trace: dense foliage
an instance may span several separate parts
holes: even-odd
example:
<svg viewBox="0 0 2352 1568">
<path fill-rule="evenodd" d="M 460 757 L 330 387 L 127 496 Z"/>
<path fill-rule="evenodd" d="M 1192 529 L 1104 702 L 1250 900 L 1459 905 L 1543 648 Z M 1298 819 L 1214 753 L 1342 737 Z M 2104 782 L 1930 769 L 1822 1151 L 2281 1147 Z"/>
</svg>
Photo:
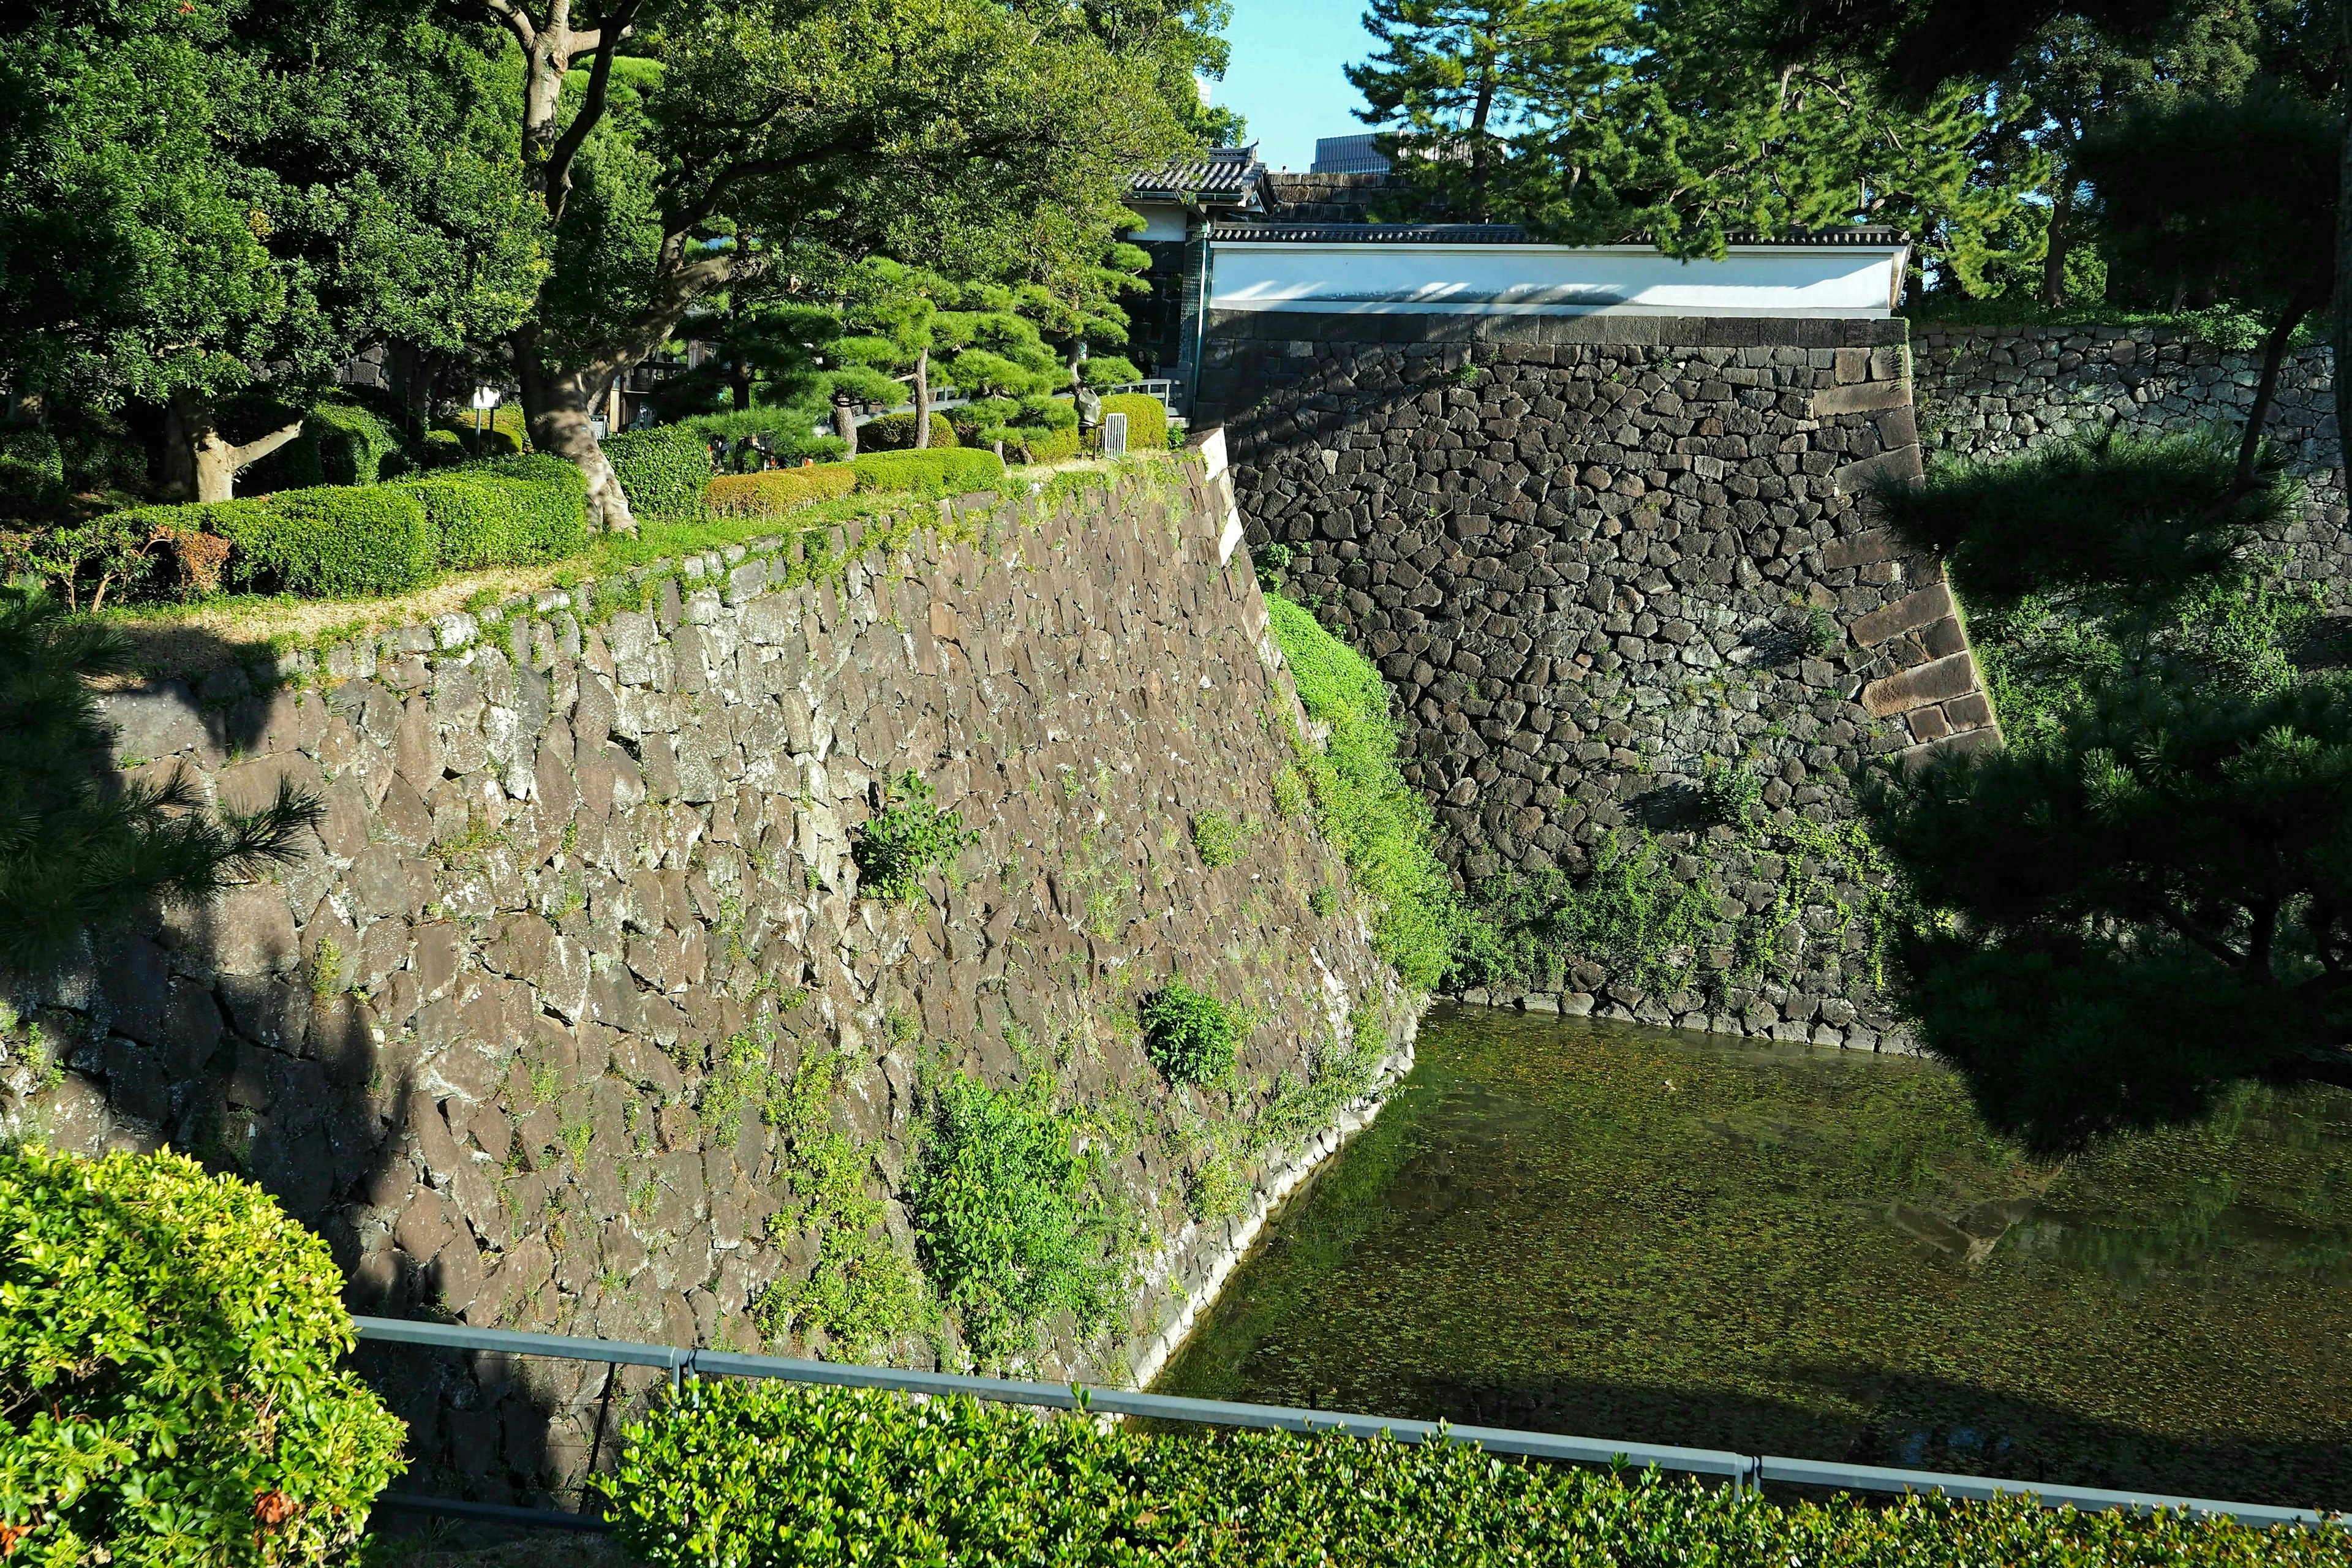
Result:
<svg viewBox="0 0 2352 1568">
<path fill-rule="evenodd" d="M 1246 1022 L 1241 1012 L 1214 995 L 1200 991 L 1178 977 L 1142 996 L 1138 1005 L 1148 1056 L 1171 1083 L 1183 1086 L 1208 1085 L 1231 1078 Z"/>
<path fill-rule="evenodd" d="M 1390 692 L 1375 668 L 1320 626 L 1307 610 L 1276 595 L 1266 595 L 1271 625 L 1307 714 L 1329 729 L 1328 741 L 1318 745 L 1304 736 L 1294 738 L 1295 764 L 1305 776 L 1319 828 L 1339 849 L 1369 908 L 1376 948 L 1412 986 L 1433 991 L 1448 973 L 1462 917 L 1451 879 L 1430 847 L 1433 814 L 1426 797 L 1404 781 L 1397 762 L 1398 731 L 1390 711 Z"/>
<path fill-rule="evenodd" d="M 1101 415 L 1124 414 L 1128 419 L 1128 451 L 1137 453 L 1166 449 L 1170 427 L 1166 405 L 1157 397 L 1141 392 L 1105 395 L 1101 400 Z"/>
<path fill-rule="evenodd" d="M 298 858 L 297 837 L 318 819 L 320 805 L 284 784 L 270 806 L 250 815 L 207 808 L 199 782 L 182 770 L 163 780 L 131 778 L 103 791 L 90 763 L 112 740 L 89 684 L 91 678 L 119 673 L 129 665 L 129 646 L 110 628 L 60 611 L 53 601 L 12 599 L 0 603 L 0 963 L 22 973 L 40 973 L 75 950 L 89 931 L 124 922 L 157 898 L 203 900 L 229 882 Z"/>
<path fill-rule="evenodd" d="M 9 1555 L 47 1565 L 111 1562 L 141 1568 L 311 1563 L 357 1542 L 375 1495 L 401 1468 L 402 1425 L 356 1375 L 336 1365 L 356 1344 L 352 1320 L 340 1300 L 343 1281 L 322 1241 L 296 1226 L 261 1189 L 174 1154 L 112 1154 L 94 1163 L 28 1147 L 0 1154 L 0 1386 L 10 1415 L 0 1439 L 0 1525 Z"/>
<path fill-rule="evenodd" d="M 890 902 L 911 903 L 924 898 L 924 880 L 935 872 L 951 874 L 961 852 L 977 840 L 977 834 L 966 829 L 961 814 L 933 805 L 934 788 L 916 772 L 888 775 L 880 787 L 882 796 L 874 816 L 856 828 L 851 853 L 859 873 L 862 893 Z"/>
<path fill-rule="evenodd" d="M 945 1397 L 917 1403 L 882 1393 L 738 1384 L 704 1386 L 695 1401 L 665 1403 L 628 1433 L 628 1448 L 604 1488 L 624 1545 L 655 1568 L 761 1567 L 1041 1561 L 1067 1565 L 1360 1563 L 1428 1568 L 1470 1563 L 1533 1563 L 1658 1568 L 1694 1563 L 1784 1563 L 1853 1568 L 1895 1562 L 1932 1568 L 2029 1562 L 2061 1568 L 2139 1568 L 2165 1563 L 2336 1565 L 2348 1557 L 2336 1531 L 2267 1531 L 2181 1516 L 2044 1511 L 2026 1499 L 1976 1505 L 1911 1496 L 1894 1503 L 1785 1503 L 1651 1476 L 1500 1460 L 1467 1445 L 1414 1446 L 1326 1435 L 1153 1433 Z"/>
<path fill-rule="evenodd" d="M 1076 1338 L 1087 1338 L 1114 1323 L 1131 1285 L 1134 1220 L 1105 1181 L 1106 1154 L 1099 1132 L 1081 1111 L 1054 1107 L 1052 1075 L 1034 1067 L 1024 1085 L 1001 1090 L 959 1072 L 938 1086 L 920 1152 L 908 1181 L 906 1202 L 916 1223 L 923 1261 L 940 1303 L 956 1313 L 967 1352 L 982 1365 L 1003 1365 L 1033 1352 L 1058 1314 L 1068 1313 Z"/>
<path fill-rule="evenodd" d="M 713 471 L 708 443 L 702 432 L 677 424 L 610 435 L 602 447 L 634 510 L 655 517 L 689 514 L 698 507 Z"/>
<path fill-rule="evenodd" d="M 894 490 L 979 489 L 1002 484 L 1005 465 L 992 451 L 952 448 L 944 450 L 922 450 L 862 455 L 852 461 L 859 490 Z"/>
<path fill-rule="evenodd" d="M 782 515 L 801 507 L 847 495 L 856 489 L 857 471 L 848 464 L 823 464 L 761 473 L 718 476 L 710 481 L 704 495 L 710 510 L 720 515 L 761 516 Z"/>
</svg>

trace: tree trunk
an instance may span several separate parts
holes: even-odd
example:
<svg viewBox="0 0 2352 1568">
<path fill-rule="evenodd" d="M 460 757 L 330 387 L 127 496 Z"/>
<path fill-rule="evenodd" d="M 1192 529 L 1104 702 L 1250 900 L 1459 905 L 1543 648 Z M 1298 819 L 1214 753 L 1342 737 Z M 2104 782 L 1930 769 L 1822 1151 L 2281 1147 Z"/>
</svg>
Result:
<svg viewBox="0 0 2352 1568">
<path fill-rule="evenodd" d="M 835 431 L 846 445 L 845 458 L 854 459 L 858 452 L 857 427 L 853 405 L 845 400 L 837 400 L 834 405 Z"/>
<path fill-rule="evenodd" d="M 2063 305 L 2065 264 L 2073 238 L 2070 229 L 2074 182 L 2070 169 L 2063 174 L 2054 197 L 2048 230 L 2040 301 L 2047 308 L 2056 309 Z"/>
<path fill-rule="evenodd" d="M 241 470 L 299 437 L 305 425 L 301 418 L 251 442 L 235 446 L 219 434 L 212 409 L 199 404 L 191 394 L 174 393 L 167 405 L 165 477 L 173 495 L 202 503 L 226 501 L 234 498 L 236 478 Z"/>
<path fill-rule="evenodd" d="M 532 444 L 537 450 L 565 458 L 580 468 L 587 482 L 588 520 L 591 530 L 635 534 L 637 527 L 626 497 L 610 464 L 595 440 L 591 421 L 602 388 L 590 385 L 581 372 L 547 372 L 537 352 L 536 329 L 528 325 L 515 332 L 512 343 L 525 417 Z"/>
<path fill-rule="evenodd" d="M 747 360 L 739 358 L 729 364 L 730 391 L 733 407 L 738 411 L 747 411 L 751 408 L 753 375 L 751 367 Z"/>
<path fill-rule="evenodd" d="M 2294 330 L 2321 295 L 2318 286 L 2311 286 L 2295 292 L 2268 337 L 2255 394 L 2242 434 L 2233 490 L 2242 494 L 2252 489 L 2262 433 L 2273 400 L 2279 369 Z"/>
<path fill-rule="evenodd" d="M 913 376 L 915 422 L 912 445 L 915 449 L 927 449 L 929 439 L 929 397 L 928 381 L 928 348 L 919 351 Z"/>
</svg>

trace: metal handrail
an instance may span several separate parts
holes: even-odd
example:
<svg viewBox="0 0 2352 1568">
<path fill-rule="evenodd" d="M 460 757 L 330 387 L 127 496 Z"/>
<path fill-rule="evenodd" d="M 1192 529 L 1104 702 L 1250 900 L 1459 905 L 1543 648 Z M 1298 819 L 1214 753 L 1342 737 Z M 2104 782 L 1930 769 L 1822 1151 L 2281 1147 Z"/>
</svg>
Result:
<svg viewBox="0 0 2352 1568">
<path fill-rule="evenodd" d="M 879 1367 L 362 1316 L 355 1319 L 361 1341 L 656 1367 L 669 1372 L 674 1386 L 688 1376 L 750 1377 L 933 1395 L 961 1394 L 992 1402 L 1228 1426 L 1391 1438 L 1408 1443 L 1465 1441 L 1495 1453 L 1580 1463 L 1617 1465 L 1726 1479 L 1738 1490 L 1769 1483 L 1887 1493 L 1937 1492 L 1968 1501 L 2026 1496 L 2045 1507 L 2072 1507 L 2083 1511 L 2179 1510 L 2259 1525 L 2344 1525 L 2348 1516 L 2284 1507 L 1696 1448 L 1159 1394 L 1078 1384 L 1060 1384 Z M 379 1500 L 389 1507 L 578 1530 L 608 1528 L 604 1521 L 576 1514 L 386 1493 Z"/>
</svg>

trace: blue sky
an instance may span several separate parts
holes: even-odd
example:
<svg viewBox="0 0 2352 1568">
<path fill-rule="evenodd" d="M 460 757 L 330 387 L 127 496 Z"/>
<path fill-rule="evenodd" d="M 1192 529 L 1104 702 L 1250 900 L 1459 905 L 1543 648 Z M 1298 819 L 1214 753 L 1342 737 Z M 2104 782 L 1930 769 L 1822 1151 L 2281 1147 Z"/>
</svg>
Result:
<svg viewBox="0 0 2352 1568">
<path fill-rule="evenodd" d="M 1365 0 L 1234 0 L 1234 19 L 1226 35 L 1231 44 L 1231 62 L 1225 79 L 1213 86 L 1213 100 L 1243 112 L 1267 163 L 1304 171 L 1312 163 L 1316 138 L 1359 133 L 1370 130 L 1351 113 L 1363 103 L 1342 73 L 1342 66 L 1362 59 L 1372 43 L 1361 26 Z"/>
</svg>

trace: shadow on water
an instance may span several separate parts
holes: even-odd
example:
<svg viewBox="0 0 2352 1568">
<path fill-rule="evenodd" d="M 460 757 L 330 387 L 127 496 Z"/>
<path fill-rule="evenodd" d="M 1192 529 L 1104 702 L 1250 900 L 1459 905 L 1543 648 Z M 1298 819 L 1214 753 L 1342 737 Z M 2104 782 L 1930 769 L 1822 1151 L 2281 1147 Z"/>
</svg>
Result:
<svg viewBox="0 0 2352 1568">
<path fill-rule="evenodd" d="M 1424 1026 L 1420 1065 L 1393 1106 L 1283 1213 L 1158 1387 L 1170 1392 L 1759 1452 L 2309 1505 L 2352 1503 L 2352 1095 L 2249 1090 L 2207 1126 L 2123 1140 L 2060 1165 L 2038 1164 L 1984 1131 L 1949 1076 L 1927 1064 L 1482 1010 L 1439 1011 Z"/>
</svg>

